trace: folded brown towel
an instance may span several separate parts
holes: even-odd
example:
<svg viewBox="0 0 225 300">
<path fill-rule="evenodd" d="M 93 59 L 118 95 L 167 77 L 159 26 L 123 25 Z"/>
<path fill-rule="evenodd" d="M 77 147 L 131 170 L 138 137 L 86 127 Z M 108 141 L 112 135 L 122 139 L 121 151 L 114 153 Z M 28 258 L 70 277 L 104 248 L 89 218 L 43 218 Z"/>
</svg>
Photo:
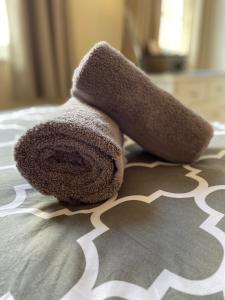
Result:
<svg viewBox="0 0 225 300">
<path fill-rule="evenodd" d="M 154 85 L 146 74 L 145 74 L 119 52 L 103 41 L 93 47 L 90 51 L 83 59 L 74 74 L 72 93 L 74 95 L 78 95 L 88 103 L 102 110 L 114 119 L 125 133 L 141 145 L 148 151 L 160 157 L 169 161 L 187 163 L 197 160 L 207 146 L 212 136 L 212 128 L 206 121 L 186 107 L 171 95 Z"/>
<path fill-rule="evenodd" d="M 24 177 L 38 190 L 44 194 L 55 196 L 60 200 L 74 204 L 81 202 L 86 203 L 95 203 L 106 199 L 116 194 L 119 189 L 122 182 L 124 169 L 124 160 L 122 146 L 122 135 L 116 123 L 109 117 L 100 111 L 87 105 L 76 99 L 72 98 L 64 105 L 60 108 L 58 113 L 50 120 L 38 125 L 27 131 L 25 135 L 20 138 L 15 148 L 15 159 L 19 170 Z"/>
</svg>

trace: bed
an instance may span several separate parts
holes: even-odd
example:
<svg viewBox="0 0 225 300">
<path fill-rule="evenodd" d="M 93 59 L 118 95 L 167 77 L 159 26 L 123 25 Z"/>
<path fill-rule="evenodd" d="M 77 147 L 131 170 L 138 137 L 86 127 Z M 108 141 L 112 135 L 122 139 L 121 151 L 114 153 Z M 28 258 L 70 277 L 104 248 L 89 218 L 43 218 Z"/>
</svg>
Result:
<svg viewBox="0 0 225 300">
<path fill-rule="evenodd" d="M 20 175 L 15 167 L 13 159 L 13 146 L 20 135 L 29 127 L 45 118 L 46 113 L 56 108 L 49 106 L 43 106 L 1 113 L 0 118 L 0 299 L 8 300 L 59 299 L 63 300 L 86 299 L 148 299 L 153 300 L 202 299 L 224 299 L 225 295 L 225 157 L 225 127 L 215 122 L 215 135 L 206 153 L 194 165 L 177 165 L 164 162 L 148 154 L 132 141 L 126 138 L 125 147 L 127 163 L 124 182 L 118 195 L 108 201 L 94 205 L 74 207 L 60 203 L 54 198 L 41 195 L 30 186 Z"/>
</svg>

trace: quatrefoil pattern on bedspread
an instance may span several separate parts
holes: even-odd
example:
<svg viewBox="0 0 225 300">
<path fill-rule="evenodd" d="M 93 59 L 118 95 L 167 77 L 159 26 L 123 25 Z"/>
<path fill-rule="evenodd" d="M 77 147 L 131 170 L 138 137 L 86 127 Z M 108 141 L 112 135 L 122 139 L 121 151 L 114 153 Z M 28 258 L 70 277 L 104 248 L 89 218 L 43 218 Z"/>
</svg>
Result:
<svg viewBox="0 0 225 300">
<path fill-rule="evenodd" d="M 20 175 L 15 167 L 12 155 L 15 142 L 25 129 L 46 118 L 46 111 L 54 111 L 54 107 L 39 107 L 0 114 L 0 281 L 0 300 L 57 299 L 65 300 L 80 299 L 128 299 L 135 300 L 139 299 L 164 300 L 192 299 L 201 300 L 224 299 L 225 295 L 225 217 L 225 131 L 217 130 L 208 150 L 194 165 L 177 165 L 163 162 L 145 152 L 126 137 L 125 144 L 127 160 L 124 182 L 117 196 L 97 205 L 75 207 L 60 203 L 53 197 L 43 196 L 33 189 Z"/>
</svg>

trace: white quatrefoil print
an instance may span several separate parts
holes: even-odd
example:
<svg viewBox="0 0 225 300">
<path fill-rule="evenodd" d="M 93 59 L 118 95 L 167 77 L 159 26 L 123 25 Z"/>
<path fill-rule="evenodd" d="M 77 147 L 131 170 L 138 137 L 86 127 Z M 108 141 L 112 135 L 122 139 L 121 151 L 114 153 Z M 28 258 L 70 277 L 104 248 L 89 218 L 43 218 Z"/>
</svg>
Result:
<svg viewBox="0 0 225 300">
<path fill-rule="evenodd" d="M 45 119 L 46 111 L 54 111 L 55 107 L 39 107 L 0 114 L 0 244 L 0 300 L 26 300 L 37 299 L 66 300 L 137 299 L 164 300 L 194 299 L 199 300 L 225 299 L 225 134 L 224 125 L 215 122 L 215 135 L 206 153 L 194 165 L 179 165 L 163 162 L 145 152 L 129 139 L 125 140 L 127 162 L 124 181 L 118 195 L 104 202 L 94 205 L 76 207 L 60 203 L 53 197 L 44 196 L 33 189 L 21 176 L 16 169 L 13 159 L 13 146 L 20 135 L 29 127 Z"/>
</svg>

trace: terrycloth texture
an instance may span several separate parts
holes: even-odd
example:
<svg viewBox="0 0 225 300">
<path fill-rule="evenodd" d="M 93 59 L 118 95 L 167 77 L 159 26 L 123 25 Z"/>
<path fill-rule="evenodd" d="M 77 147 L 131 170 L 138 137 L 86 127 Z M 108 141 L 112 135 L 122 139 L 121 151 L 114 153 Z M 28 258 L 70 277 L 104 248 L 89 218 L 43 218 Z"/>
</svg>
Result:
<svg viewBox="0 0 225 300">
<path fill-rule="evenodd" d="M 74 204 L 81 202 L 86 203 L 95 203 L 106 199 L 116 194 L 120 187 L 122 182 L 124 169 L 124 160 L 122 146 L 122 136 L 118 127 L 114 121 L 102 112 L 74 98 L 72 98 L 63 106 L 54 118 L 50 120 L 38 125 L 27 131 L 25 135 L 20 138 L 15 148 L 15 159 L 17 163 L 17 167 L 23 176 L 38 190 L 44 194 L 52 195 L 60 200 Z"/>
<path fill-rule="evenodd" d="M 74 73 L 72 95 L 78 95 L 88 103 L 102 110 L 114 119 L 125 133 L 141 145 L 148 151 L 166 160 L 174 162 L 189 163 L 197 160 L 202 153 L 206 148 L 212 136 L 212 128 L 206 121 L 186 107 L 171 95 L 154 85 L 146 74 L 145 74 L 119 52 L 103 41 L 93 47 L 90 51 L 83 59 Z"/>
</svg>

